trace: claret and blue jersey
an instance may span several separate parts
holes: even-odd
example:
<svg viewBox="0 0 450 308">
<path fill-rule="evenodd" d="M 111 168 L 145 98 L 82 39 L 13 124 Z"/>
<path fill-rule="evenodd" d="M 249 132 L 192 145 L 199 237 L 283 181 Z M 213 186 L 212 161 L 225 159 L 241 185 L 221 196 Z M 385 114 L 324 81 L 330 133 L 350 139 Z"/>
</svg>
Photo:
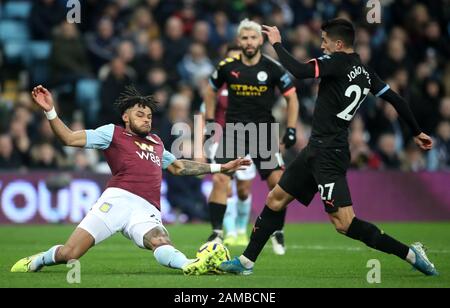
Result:
<svg viewBox="0 0 450 308">
<path fill-rule="evenodd" d="M 149 134 L 144 138 L 128 132 L 122 127 L 111 124 L 100 127 L 94 130 L 86 130 L 86 148 L 100 149 L 104 152 L 106 160 L 111 169 L 112 177 L 106 187 L 115 187 L 124 189 L 145 199 L 160 209 L 160 195 L 162 176 L 162 169 L 165 169 L 176 160 L 175 156 L 164 148 L 162 140 L 156 134 Z"/>
</svg>

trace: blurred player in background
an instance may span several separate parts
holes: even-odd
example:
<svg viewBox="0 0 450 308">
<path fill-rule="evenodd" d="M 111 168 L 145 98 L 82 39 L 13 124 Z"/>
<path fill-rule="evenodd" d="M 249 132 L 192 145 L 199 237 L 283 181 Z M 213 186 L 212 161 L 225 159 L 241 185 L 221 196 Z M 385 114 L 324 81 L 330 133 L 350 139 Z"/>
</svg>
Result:
<svg viewBox="0 0 450 308">
<path fill-rule="evenodd" d="M 265 208 L 256 221 L 249 244 L 241 256 L 221 264 L 220 269 L 228 272 L 251 275 L 256 260 L 271 234 L 283 224 L 284 217 L 283 213 L 290 202 L 295 199 L 307 206 L 312 200 L 315 194 L 319 192 L 329 218 L 338 232 L 352 239 L 361 241 L 370 247 L 389 254 L 393 254 L 410 263 L 415 268 L 427 275 L 438 275 L 436 268 L 428 259 L 421 243 L 414 243 L 409 247 L 386 234 L 376 226 L 355 216 L 346 176 L 350 161 L 348 141 L 348 128 L 353 117 L 369 92 L 391 103 L 412 130 L 415 143 L 423 150 L 430 150 L 432 146 L 432 139 L 421 131 L 406 101 L 393 91 L 378 76 L 371 68 L 362 64 L 359 56 L 353 49 L 355 33 L 352 23 L 344 19 L 335 19 L 322 24 L 322 45 L 325 55 L 305 63 L 300 63 L 287 52 L 282 45 L 280 33 L 276 27 L 263 26 L 264 32 L 277 53 L 282 64 L 298 79 L 311 78 L 321 78 L 320 87 L 315 107 L 312 132 L 309 144 L 288 167 L 278 184 L 268 195 Z"/>
<path fill-rule="evenodd" d="M 256 169 L 253 164 L 245 170 L 237 170 L 234 176 L 236 183 L 237 198 L 233 198 L 232 182 L 230 182 L 227 201 L 226 210 L 224 217 L 223 224 L 225 231 L 225 236 L 223 242 L 226 246 L 246 246 L 248 243 L 247 226 L 250 219 L 252 201 L 251 190 L 251 184 L 256 175 Z M 228 91 L 227 86 L 225 83 L 217 92 L 217 103 L 215 107 L 214 121 L 219 124 L 222 128 L 225 128 L 225 123 L 226 112 L 228 105 Z M 215 156 L 221 136 L 215 133 L 214 137 L 216 141 L 211 147 L 208 152 L 208 158 L 211 162 L 215 162 Z M 228 58 L 238 58 L 241 53 L 241 47 L 233 44 L 228 46 L 226 56 Z M 282 255 L 284 252 L 284 247 L 277 242 L 273 247 Z M 220 178 L 213 174 L 213 183 L 220 182 Z M 203 103 L 202 107 L 203 113 L 206 111 Z M 248 154 L 245 158 L 251 158 Z"/>
<path fill-rule="evenodd" d="M 124 127 L 109 124 L 93 130 L 72 131 L 60 120 L 55 111 L 52 95 L 46 88 L 37 85 L 31 93 L 35 103 L 44 110 L 53 131 L 64 145 L 83 148 L 92 148 L 102 150 L 112 173 L 106 189 L 64 245 L 57 245 L 44 252 L 20 260 L 12 267 L 11 272 L 36 272 L 47 266 L 66 263 L 70 260 L 80 258 L 92 247 L 100 243 L 119 231 L 141 248 L 152 250 L 158 263 L 171 268 L 180 269 L 187 275 L 205 273 L 210 269 L 214 262 L 219 262 L 221 257 L 219 249 L 199 259 L 187 259 L 185 255 L 172 246 L 168 233 L 161 221 L 160 204 L 160 194 L 163 168 L 175 175 L 197 175 L 220 172 L 233 172 L 250 164 L 251 161 L 240 158 L 223 165 L 202 163 L 186 160 L 177 160 L 173 154 L 165 150 L 163 143 L 157 135 L 151 133 L 152 115 L 156 108 L 156 103 L 152 96 L 141 96 L 134 88 L 130 88 L 117 100 L 117 106 L 123 119 Z"/>
<path fill-rule="evenodd" d="M 260 50 L 263 43 L 261 28 L 259 24 L 245 19 L 240 24 L 237 31 L 240 53 L 233 57 L 229 57 L 219 63 L 216 71 L 211 75 L 209 87 L 205 90 L 206 123 L 216 123 L 216 101 L 219 96 L 219 108 L 223 108 L 221 100 L 225 100 L 221 96 L 226 95 L 228 104 L 226 108 L 224 124 L 232 124 L 241 123 L 245 125 L 253 122 L 257 126 L 262 123 L 274 123 L 272 108 L 276 100 L 275 89 L 278 88 L 286 99 L 288 107 L 287 130 L 282 140 L 287 149 L 296 143 L 296 133 L 295 129 L 298 116 L 298 102 L 294 85 L 287 72 L 275 61 L 263 55 Z M 217 162 L 226 162 L 233 158 L 227 157 L 226 144 L 233 144 L 235 150 L 241 140 L 246 146 L 246 154 L 250 155 L 263 180 L 267 181 L 270 190 L 278 183 L 284 166 L 280 152 L 276 154 L 278 161 L 276 167 L 269 169 L 261 167 L 261 163 L 272 159 L 263 158 L 258 149 L 256 156 L 248 150 L 251 137 L 259 140 L 259 135 L 265 133 L 258 127 L 258 136 L 245 137 L 245 131 L 238 131 L 238 136 L 227 135 L 225 128 L 216 148 L 219 155 L 214 156 Z M 227 198 L 231 177 L 216 175 L 213 180 L 213 189 L 209 198 L 209 207 L 213 232 L 207 240 L 222 242 L 223 235 L 222 225 L 227 205 Z M 237 211 L 242 210 L 243 214 L 238 226 L 241 236 L 244 229 L 250 213 L 251 201 L 251 181 L 255 174 L 241 174 L 237 176 L 238 200 Z M 284 239 L 282 231 L 283 225 L 273 233 L 275 254 L 284 254 Z M 226 239 L 228 244 L 238 243 L 237 233 L 231 231 Z M 273 131 L 267 131 L 267 145 L 270 141 Z M 225 220 L 225 224 L 232 227 L 232 221 Z M 239 243 L 244 243 L 248 240 L 242 236 Z"/>
<path fill-rule="evenodd" d="M 237 170 L 234 176 L 236 182 L 237 198 L 233 197 L 232 187 L 233 183 L 231 181 L 229 186 L 227 204 L 223 222 L 223 226 L 225 230 L 225 235 L 223 243 L 227 246 L 246 246 L 248 243 L 247 226 L 250 219 L 252 201 L 251 190 L 251 184 L 256 175 L 256 169 L 253 164 L 245 170 Z M 227 86 L 225 83 L 217 92 L 217 103 L 215 107 L 214 121 L 224 128 L 226 122 L 225 118 L 228 105 L 228 91 Z M 226 58 L 238 58 L 241 53 L 241 49 L 238 45 L 232 44 L 227 47 Z M 208 152 L 208 158 L 211 162 L 215 162 L 215 156 L 221 136 L 215 133 L 214 137 L 216 141 L 211 147 Z M 285 252 L 281 245 L 274 245 L 281 254 Z M 220 178 L 215 174 L 213 177 L 213 183 L 220 182 Z M 202 108 L 204 115 L 205 108 L 203 103 Z M 251 158 L 248 154 L 246 158 Z"/>
</svg>

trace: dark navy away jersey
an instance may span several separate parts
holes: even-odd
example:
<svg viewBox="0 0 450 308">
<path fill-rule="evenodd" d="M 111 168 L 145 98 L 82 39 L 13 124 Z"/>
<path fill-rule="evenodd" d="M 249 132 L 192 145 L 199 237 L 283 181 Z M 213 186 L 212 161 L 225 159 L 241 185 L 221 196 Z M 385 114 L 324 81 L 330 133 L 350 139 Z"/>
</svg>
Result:
<svg viewBox="0 0 450 308">
<path fill-rule="evenodd" d="M 217 69 L 210 78 L 210 83 L 214 89 L 219 90 L 223 84 L 227 84 L 228 92 L 228 108 L 226 112 L 226 122 L 231 123 L 269 123 L 274 121 L 272 114 L 272 108 L 276 100 L 276 86 L 285 95 L 291 91 L 295 91 L 294 85 L 290 76 L 283 67 L 263 54 L 260 60 L 255 66 L 247 66 L 242 62 L 240 57 L 232 58 L 227 58 L 219 63 Z"/>
<path fill-rule="evenodd" d="M 329 147 L 335 147 L 348 146 L 348 128 L 353 117 L 362 103 L 370 91 L 377 96 L 382 94 L 390 88 L 377 76 L 375 72 L 368 67 L 363 65 L 358 54 L 354 53 L 349 54 L 341 52 L 337 52 L 330 55 L 326 55 L 310 61 L 314 63 L 315 78 L 321 78 L 318 95 L 314 112 L 312 129 L 311 142 L 315 145 Z"/>
</svg>

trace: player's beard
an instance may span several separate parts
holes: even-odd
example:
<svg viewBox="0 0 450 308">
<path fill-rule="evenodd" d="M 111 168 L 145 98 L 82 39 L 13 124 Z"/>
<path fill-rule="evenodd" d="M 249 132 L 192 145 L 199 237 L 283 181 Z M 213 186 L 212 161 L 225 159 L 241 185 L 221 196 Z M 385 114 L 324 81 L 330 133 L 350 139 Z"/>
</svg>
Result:
<svg viewBox="0 0 450 308">
<path fill-rule="evenodd" d="M 149 134 L 151 127 L 151 125 L 148 129 L 141 126 L 137 126 L 133 121 L 130 121 L 130 130 L 137 135 L 143 138 L 144 138 Z"/>
<path fill-rule="evenodd" d="M 261 48 L 261 45 L 257 46 L 256 46 L 253 52 L 246 51 L 248 50 L 244 48 L 242 48 L 242 52 L 246 58 L 251 59 L 255 56 L 257 55 Z"/>
</svg>

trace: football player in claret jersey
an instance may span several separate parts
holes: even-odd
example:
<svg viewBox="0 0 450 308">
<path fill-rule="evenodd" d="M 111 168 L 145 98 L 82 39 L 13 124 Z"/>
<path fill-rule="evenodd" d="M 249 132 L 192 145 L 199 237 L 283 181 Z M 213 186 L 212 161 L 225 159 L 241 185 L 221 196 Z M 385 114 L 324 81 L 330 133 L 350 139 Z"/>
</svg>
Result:
<svg viewBox="0 0 450 308">
<path fill-rule="evenodd" d="M 437 275 L 436 267 L 428 260 L 421 242 L 408 246 L 396 240 L 374 225 L 355 216 L 345 171 L 349 168 L 350 156 L 348 145 L 348 127 L 355 113 L 369 92 L 391 103 L 402 118 L 406 121 L 413 133 L 415 143 L 423 150 L 430 150 L 432 146 L 432 139 L 421 131 L 407 103 L 384 83 L 371 68 L 362 64 L 359 56 L 353 49 L 355 32 L 352 23 L 343 19 L 335 19 L 322 24 L 322 46 L 325 56 L 301 64 L 283 48 L 279 31 L 276 27 L 263 26 L 264 32 L 277 53 L 283 66 L 298 79 L 311 78 L 321 78 L 313 119 L 312 132 L 309 143 L 287 168 L 278 184 L 269 194 L 266 200 L 266 206 L 256 221 L 249 244 L 242 255 L 230 261 L 223 262 L 219 268 L 224 271 L 241 274 L 252 274 L 254 263 L 272 232 L 283 223 L 283 211 L 294 198 L 306 206 L 310 203 L 316 193 L 319 192 L 326 212 L 338 232 L 352 239 L 361 241 L 373 249 L 398 256 L 426 275 Z"/>
<path fill-rule="evenodd" d="M 277 144 L 273 144 L 272 139 L 275 133 L 271 128 L 275 121 L 272 113 L 272 109 L 277 98 L 276 93 L 277 88 L 287 101 L 287 130 L 282 141 L 287 149 L 296 143 L 296 134 L 295 129 L 298 116 L 298 102 L 295 88 L 290 76 L 280 64 L 261 53 L 261 48 L 263 41 L 261 26 L 255 22 L 245 19 L 239 25 L 237 31 L 237 41 L 241 51 L 239 56 L 227 58 L 220 62 L 215 72 L 211 75 L 210 84 L 205 91 L 204 98 L 206 109 L 205 115 L 207 123 L 215 122 L 216 97 L 220 94 L 221 87 L 226 85 L 228 101 L 225 117 L 225 124 L 214 161 L 221 162 L 226 162 L 241 155 L 235 152 L 241 143 L 245 145 L 245 155 L 250 155 L 262 179 L 266 181 L 269 189 L 275 187 L 281 176 L 284 166 L 278 149 L 278 136 L 275 136 Z M 207 241 L 222 241 L 222 222 L 226 211 L 227 193 L 230 177 L 223 175 L 216 175 L 213 184 L 213 189 L 209 198 L 209 207 L 213 232 Z M 245 128 L 229 133 L 228 126 L 256 127 L 255 136 L 248 136 Z M 279 244 L 280 254 L 284 254 L 284 248 L 281 230 L 284 226 L 280 225 L 274 243 Z M 276 153 L 272 153 L 269 157 L 262 154 L 261 148 L 276 148 Z M 240 200 L 248 199 L 251 181 L 247 180 L 247 193 L 241 192 Z M 263 166 L 270 161 L 275 161 L 271 168 Z M 252 142 L 258 148 L 252 153 Z"/>
<path fill-rule="evenodd" d="M 200 259 L 188 259 L 184 254 L 173 247 L 167 231 L 161 222 L 160 199 L 162 169 L 166 169 L 171 173 L 177 175 L 197 175 L 221 172 L 233 172 L 251 164 L 250 160 L 240 158 L 223 165 L 202 163 L 186 160 L 177 160 L 174 155 L 165 149 L 162 140 L 156 135 L 151 133 L 152 114 L 157 106 L 152 96 L 142 96 L 132 87 L 122 94 L 117 103 L 125 127 L 109 124 L 93 130 L 72 131 L 60 120 L 55 111 L 52 95 L 46 88 L 37 85 L 32 92 L 33 100 L 45 113 L 56 136 L 67 146 L 98 149 L 102 150 L 112 173 L 106 189 L 81 222 L 64 245 L 57 245 L 44 252 L 20 260 L 11 268 L 11 272 L 36 272 L 47 266 L 66 263 L 70 260 L 80 258 L 92 247 L 100 243 L 117 232 L 121 233 L 141 248 L 153 250 L 155 258 L 160 265 L 182 270 L 186 275 L 207 273 L 215 263 L 220 263 L 222 256 L 218 253 L 213 252 Z"/>
</svg>

